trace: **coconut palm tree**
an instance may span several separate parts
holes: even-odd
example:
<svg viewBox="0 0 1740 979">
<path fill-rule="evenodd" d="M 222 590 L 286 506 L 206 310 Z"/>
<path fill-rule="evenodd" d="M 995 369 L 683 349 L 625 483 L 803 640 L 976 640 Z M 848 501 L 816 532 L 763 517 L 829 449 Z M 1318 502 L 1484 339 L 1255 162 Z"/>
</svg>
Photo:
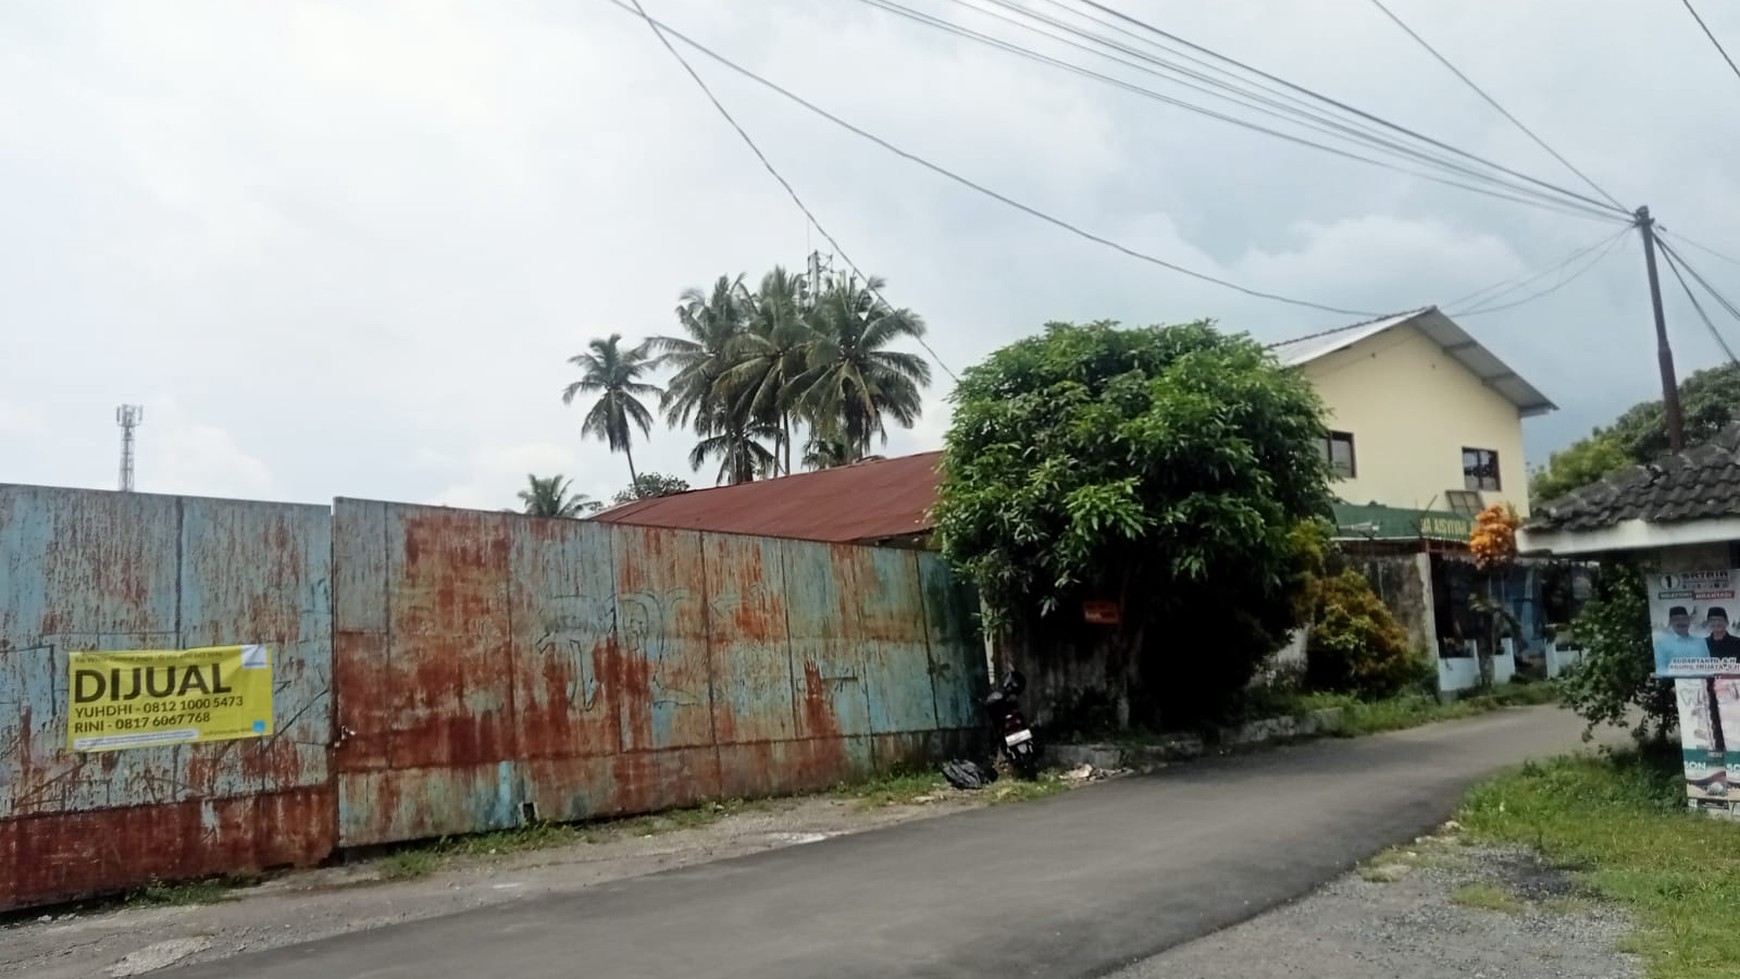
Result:
<svg viewBox="0 0 1740 979">
<path fill-rule="evenodd" d="M 560 474 L 541 478 L 533 474 L 527 474 L 528 486 L 517 493 L 525 514 L 544 517 L 575 518 L 600 509 L 601 504 L 580 493 L 570 493 L 571 481 Z"/>
<path fill-rule="evenodd" d="M 581 378 L 565 387 L 562 393 L 563 404 L 571 404 L 579 394 L 598 394 L 582 424 L 582 434 L 603 439 L 612 452 L 624 452 L 633 482 L 638 479 L 632 453 L 632 429 L 638 427 L 644 436 L 650 436 L 652 416 L 640 399 L 663 395 L 658 387 L 640 380 L 654 365 L 645 343 L 626 350 L 621 348 L 621 334 L 613 334 L 606 339 L 590 341 L 589 350 L 570 358 L 569 362 L 582 370 Z"/>
<path fill-rule="evenodd" d="M 704 432 L 688 457 L 692 468 L 699 470 L 711 458 L 717 458 L 720 463 L 716 481 L 733 485 L 748 482 L 776 471 L 778 463 L 777 457 L 763 442 L 777 440 L 780 430 L 774 425 L 729 418 L 724 427 Z"/>
<path fill-rule="evenodd" d="M 716 381 L 731 416 L 745 424 L 774 427 L 776 452 L 783 452 L 783 472 L 792 472 L 793 433 L 796 411 L 792 383 L 805 370 L 804 352 L 813 335 L 804 318 L 807 291 L 803 279 L 777 266 L 763 278 L 751 302 L 745 327 L 733 340 L 726 356 L 731 366 Z"/>
<path fill-rule="evenodd" d="M 801 462 L 807 470 L 817 470 L 836 467 L 848 464 L 850 455 L 844 442 L 829 438 L 823 432 L 813 431 L 806 442 Z"/>
<path fill-rule="evenodd" d="M 735 340 L 742 332 L 752 304 L 741 274 L 735 278 L 720 275 L 710 293 L 691 286 L 680 294 L 676 314 L 683 333 L 679 336 L 654 336 L 648 343 L 657 356 L 656 365 L 675 369 L 660 402 L 668 423 L 674 427 L 694 425 L 697 431 L 713 429 L 724 408 L 719 379 L 732 365 L 731 350 Z"/>
<path fill-rule="evenodd" d="M 862 282 L 855 276 L 837 276 L 818 297 L 808 316 L 810 334 L 803 346 L 806 369 L 792 381 L 793 400 L 844 444 L 849 462 L 866 456 L 875 437 L 887 442 L 887 418 L 909 429 L 922 414 L 922 390 L 931 382 L 929 364 L 918 355 L 887 348 L 898 339 L 922 337 L 926 329 L 920 317 L 909 310 L 890 307 L 877 296 L 884 282 L 876 276 Z"/>
</svg>

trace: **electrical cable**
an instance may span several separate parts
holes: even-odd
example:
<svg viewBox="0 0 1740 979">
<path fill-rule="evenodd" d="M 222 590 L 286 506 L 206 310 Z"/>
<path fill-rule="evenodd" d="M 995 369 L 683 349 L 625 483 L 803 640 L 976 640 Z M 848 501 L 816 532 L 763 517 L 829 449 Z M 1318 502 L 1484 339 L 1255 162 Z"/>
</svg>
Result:
<svg viewBox="0 0 1740 979">
<path fill-rule="evenodd" d="M 1628 234 L 1634 229 L 1629 226 L 1620 230 L 1616 235 L 1605 237 L 1572 252 L 1559 262 L 1548 268 L 1517 278 L 1503 280 L 1440 304 L 1443 309 L 1459 308 L 1467 304 L 1471 309 L 1485 305 L 1501 296 L 1519 289 L 1569 265 L 1590 252 L 1612 243 L 1615 238 Z"/>
<path fill-rule="evenodd" d="M 1621 206 L 1612 205 L 1572 190 L 1558 186 L 1485 159 L 1469 152 L 1300 85 L 1294 83 L 1166 31 L 1152 24 L 1117 10 L 1095 0 L 1078 0 L 1085 5 L 1156 35 L 1186 46 L 1193 50 L 1231 65 L 1302 94 L 1467 159 L 1471 159 L 1525 181 L 1629 218 L 1634 215 Z"/>
<path fill-rule="evenodd" d="M 1580 217 L 1613 220 L 1615 215 L 1500 179 L 1458 163 L 1359 130 L 1336 120 L 1285 106 L 1274 100 L 1223 84 L 1198 73 L 1158 61 L 1144 53 L 1121 47 L 1123 51 L 1220 88 L 1239 93 L 1237 98 L 1200 85 L 1171 78 L 1151 68 L 1131 62 L 961 0 L 950 1 L 1047 38 L 1234 104 L 1342 139 L 1355 139 L 1388 151 L 1527 195 L 1527 198 L 1501 193 L 1365 156 L 1231 116 L 1033 50 L 887 0 L 859 0 L 865 4 L 945 32 L 974 41 L 1223 122 L 1403 174 L 1500 199 Z M 1023 9 L 1026 14 L 1066 28 L 1063 23 Z M 1252 105 L 1252 98 L 1264 105 Z"/>
<path fill-rule="evenodd" d="M 1504 188 L 1534 195 L 1557 204 L 1571 204 L 1561 197 L 1506 180 L 1432 152 L 1402 143 L 1354 120 L 1320 114 L 1311 103 L 1280 89 L 1246 78 L 1201 59 L 1069 7 L 1057 0 L 1045 1 L 1090 22 L 1234 80 L 1223 81 L 1024 6 L 1012 0 L 985 0 L 996 6 L 1139 59 L 1154 67 L 1137 65 L 968 2 L 964 0 L 948 1 L 1035 33 L 1187 87 L 1323 133 L 1438 167 L 1448 172 L 1474 177 Z M 1604 206 L 1590 212 L 1606 218 L 1614 217 Z M 1201 84 L 1180 81 L 1172 75 L 1183 76 Z M 1232 93 L 1229 97 L 1204 86 Z M 1464 185 L 1438 180 L 1460 188 Z M 891 0 L 875 0 L 879 5 Z M 1423 177 L 1415 171 L 1402 171 Z"/>
<path fill-rule="evenodd" d="M 1720 306 L 1738 321 L 1740 321 L 1740 307 L 1726 298 L 1722 293 L 1717 290 L 1669 244 L 1658 239 L 1658 243 L 1663 252 L 1670 256 L 1681 265 L 1688 274 L 1713 297 Z"/>
<path fill-rule="evenodd" d="M 1551 286 L 1531 294 L 1519 300 L 1495 306 L 1482 305 L 1449 315 L 1459 317 L 1487 314 L 1516 308 L 1528 304 L 1560 290 L 1593 269 L 1612 252 L 1617 245 L 1626 239 L 1626 235 L 1622 234 L 1614 237 L 1607 242 L 1607 246 L 1597 253 L 1588 263 Z"/>
<path fill-rule="evenodd" d="M 1658 237 L 1670 237 L 1682 244 L 1688 245 L 1725 262 L 1735 265 L 1740 267 L 1740 259 L 1736 259 L 1714 249 L 1687 238 L 1683 235 L 1676 232 L 1671 233 L 1663 226 L 1658 223 L 1657 230 Z"/>
<path fill-rule="evenodd" d="M 1686 296 L 1712 336 L 1732 363 L 1740 364 L 1740 360 L 1735 354 L 1689 287 L 1671 253 L 1664 246 L 1663 251 L 1664 262 L 1673 273 Z"/>
<path fill-rule="evenodd" d="M 1246 121 L 1118 79 L 949 22 L 887 0 L 859 0 L 866 4 L 923 24 L 1140 95 L 1244 128 L 1414 177 L 1529 206 L 1534 206 L 1573 216 L 1612 220 L 1613 215 L 1500 180 L 1450 161 L 1437 160 L 1402 146 L 1391 151 L 1406 153 L 1430 163 L 1530 195 L 1528 199 L 1410 169 Z M 1007 18 L 959 0 L 951 1 L 1053 39 L 1162 78 L 1159 73 Z M 1322 125 L 1304 122 L 1188 83 L 1179 83 L 1207 94 L 1336 136 Z M 1327 124 L 1341 129 L 1332 119 Z"/>
<path fill-rule="evenodd" d="M 1001 193 L 910 152 L 841 118 L 785 88 L 739 65 L 709 48 L 647 15 L 636 0 L 605 0 L 613 5 L 647 21 L 663 43 L 676 54 L 668 39 L 674 38 L 726 68 L 767 88 L 829 121 L 905 159 L 976 192 L 1052 225 L 1141 261 L 1253 297 L 1340 314 L 1367 317 L 1381 315 L 1372 311 L 1333 306 L 1251 288 L 1170 262 L 1089 231 Z M 725 111 L 692 67 L 678 54 L 678 59 L 721 111 Z M 769 163 L 768 167 L 796 201 L 797 195 Z M 733 125 L 754 149 L 754 143 L 733 120 Z M 817 228 L 838 251 L 838 245 L 817 223 Z M 757 148 L 754 152 L 766 163 L 765 158 Z M 841 250 L 842 259 L 852 264 Z"/>
<path fill-rule="evenodd" d="M 1682 0 L 1683 4 L 1707 37 L 1727 63 L 1736 76 L 1740 76 L 1740 68 L 1728 54 L 1724 47 L 1711 31 L 1689 0 Z"/>
<path fill-rule="evenodd" d="M 865 280 L 866 287 L 885 308 L 892 311 L 898 308 L 888 303 L 874 284 L 874 280 L 860 269 L 804 202 L 790 183 L 771 162 L 753 139 L 724 106 L 706 83 L 664 34 L 661 24 L 650 17 L 639 0 L 629 0 L 635 13 L 644 20 L 663 46 L 668 50 L 700 88 L 714 107 L 739 135 L 766 169 L 784 189 L 810 222 L 848 266 Z M 913 337 L 948 376 L 958 383 L 959 378 L 919 334 Z M 610 0 L 623 9 L 628 9 L 625 4 Z"/>
<path fill-rule="evenodd" d="M 1611 194 L 1549 145 L 1451 62 L 1393 12 L 1380 0 L 1369 1 L 1454 75 L 1550 155 L 1615 206 L 1624 211 L 1624 206 Z"/>
</svg>

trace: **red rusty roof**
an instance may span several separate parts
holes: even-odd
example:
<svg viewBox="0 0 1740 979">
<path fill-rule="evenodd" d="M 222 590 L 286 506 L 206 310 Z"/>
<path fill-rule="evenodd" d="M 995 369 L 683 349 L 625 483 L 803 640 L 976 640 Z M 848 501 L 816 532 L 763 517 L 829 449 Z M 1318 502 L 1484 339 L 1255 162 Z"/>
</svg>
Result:
<svg viewBox="0 0 1740 979">
<path fill-rule="evenodd" d="M 748 483 L 692 491 L 624 504 L 602 511 L 592 519 L 605 522 L 832 542 L 868 541 L 924 533 L 935 526 L 927 512 L 936 500 L 941 452 L 928 452 Z"/>
</svg>

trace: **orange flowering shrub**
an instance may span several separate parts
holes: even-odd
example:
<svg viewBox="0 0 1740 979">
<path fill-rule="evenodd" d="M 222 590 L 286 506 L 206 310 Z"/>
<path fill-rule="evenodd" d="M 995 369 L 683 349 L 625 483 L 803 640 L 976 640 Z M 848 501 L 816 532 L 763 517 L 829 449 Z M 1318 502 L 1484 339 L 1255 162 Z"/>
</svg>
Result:
<svg viewBox="0 0 1740 979">
<path fill-rule="evenodd" d="M 1476 515 L 1469 541 L 1469 546 L 1477 567 L 1483 570 L 1509 563 L 1517 554 L 1516 532 L 1521 522 L 1514 508 L 1509 503 L 1500 503 L 1486 508 Z"/>
</svg>

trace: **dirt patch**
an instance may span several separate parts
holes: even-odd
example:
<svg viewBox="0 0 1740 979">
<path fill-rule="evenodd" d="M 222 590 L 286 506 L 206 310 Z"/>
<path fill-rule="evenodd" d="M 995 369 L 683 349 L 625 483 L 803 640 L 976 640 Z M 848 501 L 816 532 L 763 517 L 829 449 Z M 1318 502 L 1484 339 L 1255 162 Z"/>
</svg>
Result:
<svg viewBox="0 0 1740 979">
<path fill-rule="evenodd" d="M 445 855 L 412 875 L 405 872 L 406 860 L 394 856 L 291 874 L 228 892 L 214 904 L 140 904 L 94 912 L 59 912 L 20 920 L 0 929 L 0 977 L 79 979 L 111 973 L 137 975 L 171 963 L 183 965 L 409 921 L 566 893 L 607 882 L 966 810 L 999 801 L 991 790 L 971 794 L 938 787 L 911 801 L 871 804 L 853 797 L 814 797 L 772 801 L 692 827 L 676 827 L 653 818 L 604 825 L 565 845 L 522 852 Z"/>
<path fill-rule="evenodd" d="M 1467 846 L 1452 832 L 1387 850 L 1357 872 L 1346 875 L 1305 898 L 1236 926 L 1171 950 L 1115 975 L 1114 979 L 1182 979 L 1335 977 L 1339 979 L 1438 979 L 1447 975 L 1490 979 L 1634 979 L 1642 974 L 1641 961 L 1616 949 L 1633 928 L 1629 916 L 1588 896 L 1570 869 L 1548 865 L 1531 851 Z"/>
</svg>

